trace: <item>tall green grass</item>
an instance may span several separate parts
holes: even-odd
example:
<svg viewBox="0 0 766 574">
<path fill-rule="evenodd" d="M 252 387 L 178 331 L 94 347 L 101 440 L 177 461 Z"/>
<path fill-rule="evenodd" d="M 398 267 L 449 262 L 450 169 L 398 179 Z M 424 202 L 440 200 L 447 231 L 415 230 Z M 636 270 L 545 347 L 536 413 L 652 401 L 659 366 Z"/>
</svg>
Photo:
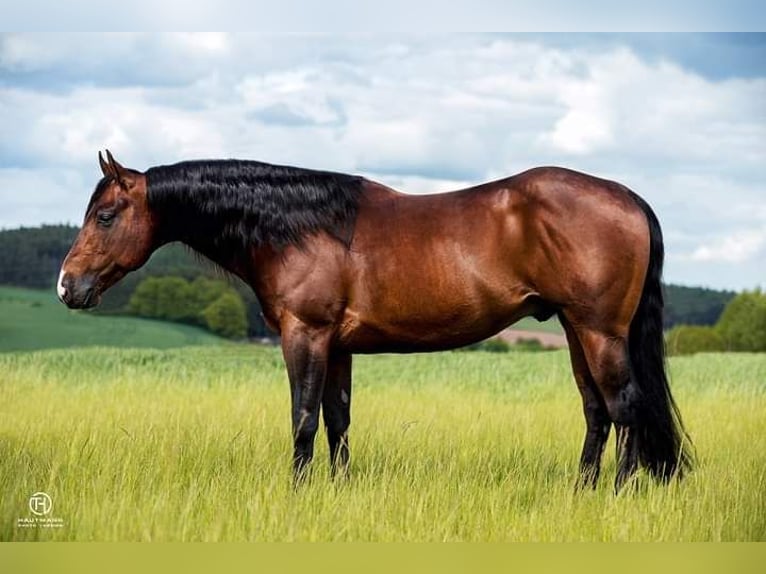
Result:
<svg viewBox="0 0 766 574">
<path fill-rule="evenodd" d="M 766 540 L 766 358 L 762 355 L 706 355 L 673 359 L 672 372 L 675 394 L 698 450 L 698 468 L 682 483 L 661 487 L 642 475 L 619 497 L 612 494 L 614 471 L 613 443 L 607 450 L 602 481 L 596 492 L 573 493 L 584 424 L 566 353 L 445 353 L 428 355 L 356 357 L 351 436 L 352 462 L 350 482 L 330 482 L 324 432 L 319 432 L 312 480 L 294 492 L 290 478 L 289 392 L 279 351 L 273 348 L 232 346 L 157 350 L 86 349 L 0 354 L 0 540 L 493 540 Z M 47 491 L 64 526 L 56 529 L 18 529 L 16 519 L 28 516 L 27 498 L 36 491 Z"/>
</svg>

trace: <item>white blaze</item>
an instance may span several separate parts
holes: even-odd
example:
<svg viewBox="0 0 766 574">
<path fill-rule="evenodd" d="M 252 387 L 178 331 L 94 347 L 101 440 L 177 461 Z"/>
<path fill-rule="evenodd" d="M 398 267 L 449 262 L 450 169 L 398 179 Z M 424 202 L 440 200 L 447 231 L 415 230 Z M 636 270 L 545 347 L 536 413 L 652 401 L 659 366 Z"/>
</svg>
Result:
<svg viewBox="0 0 766 574">
<path fill-rule="evenodd" d="M 63 303 L 64 297 L 66 290 L 63 285 L 64 272 L 63 265 L 59 275 L 57 286 L 57 293 L 59 298 Z"/>
</svg>

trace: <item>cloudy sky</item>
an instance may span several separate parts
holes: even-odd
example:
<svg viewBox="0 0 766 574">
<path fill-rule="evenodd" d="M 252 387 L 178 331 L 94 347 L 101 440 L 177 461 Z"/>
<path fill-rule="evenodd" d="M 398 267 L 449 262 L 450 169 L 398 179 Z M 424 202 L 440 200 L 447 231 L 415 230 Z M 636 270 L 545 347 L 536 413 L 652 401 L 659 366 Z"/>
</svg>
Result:
<svg viewBox="0 0 766 574">
<path fill-rule="evenodd" d="M 666 280 L 685 284 L 740 289 L 766 285 L 766 34 L 522 35 L 322 35 L 124 34 L 116 35 L 0 35 L 0 228 L 79 221 L 98 176 L 97 151 L 108 147 L 123 164 L 139 169 L 186 159 L 236 157 L 363 174 L 409 193 L 444 191 L 509 175 L 536 165 L 561 165 L 621 181 L 648 199 L 664 226 L 667 247 Z"/>
</svg>

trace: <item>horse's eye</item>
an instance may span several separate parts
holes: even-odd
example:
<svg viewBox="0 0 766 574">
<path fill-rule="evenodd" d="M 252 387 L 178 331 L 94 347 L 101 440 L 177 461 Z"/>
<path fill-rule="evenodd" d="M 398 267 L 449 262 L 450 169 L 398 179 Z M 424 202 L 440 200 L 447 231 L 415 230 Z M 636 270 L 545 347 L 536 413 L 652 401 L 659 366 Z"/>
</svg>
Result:
<svg viewBox="0 0 766 574">
<path fill-rule="evenodd" d="M 100 212 L 97 216 L 97 220 L 98 224 L 102 226 L 107 227 L 111 225 L 113 221 L 115 216 L 114 212 Z"/>
</svg>

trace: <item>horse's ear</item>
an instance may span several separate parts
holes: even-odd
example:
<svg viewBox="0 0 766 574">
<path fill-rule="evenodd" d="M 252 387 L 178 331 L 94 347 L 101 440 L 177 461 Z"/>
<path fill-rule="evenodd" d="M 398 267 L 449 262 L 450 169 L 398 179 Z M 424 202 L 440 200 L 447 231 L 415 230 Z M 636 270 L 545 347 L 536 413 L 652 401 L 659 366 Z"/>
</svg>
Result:
<svg viewBox="0 0 766 574">
<path fill-rule="evenodd" d="M 106 151 L 108 165 L 113 171 L 112 173 L 122 187 L 126 189 L 132 188 L 136 181 L 132 173 L 116 161 L 108 149 Z"/>
<path fill-rule="evenodd" d="M 104 176 L 107 177 L 111 177 L 115 175 L 109 165 L 104 159 L 102 155 L 101 151 L 99 151 L 98 155 L 100 167 Z"/>
</svg>

